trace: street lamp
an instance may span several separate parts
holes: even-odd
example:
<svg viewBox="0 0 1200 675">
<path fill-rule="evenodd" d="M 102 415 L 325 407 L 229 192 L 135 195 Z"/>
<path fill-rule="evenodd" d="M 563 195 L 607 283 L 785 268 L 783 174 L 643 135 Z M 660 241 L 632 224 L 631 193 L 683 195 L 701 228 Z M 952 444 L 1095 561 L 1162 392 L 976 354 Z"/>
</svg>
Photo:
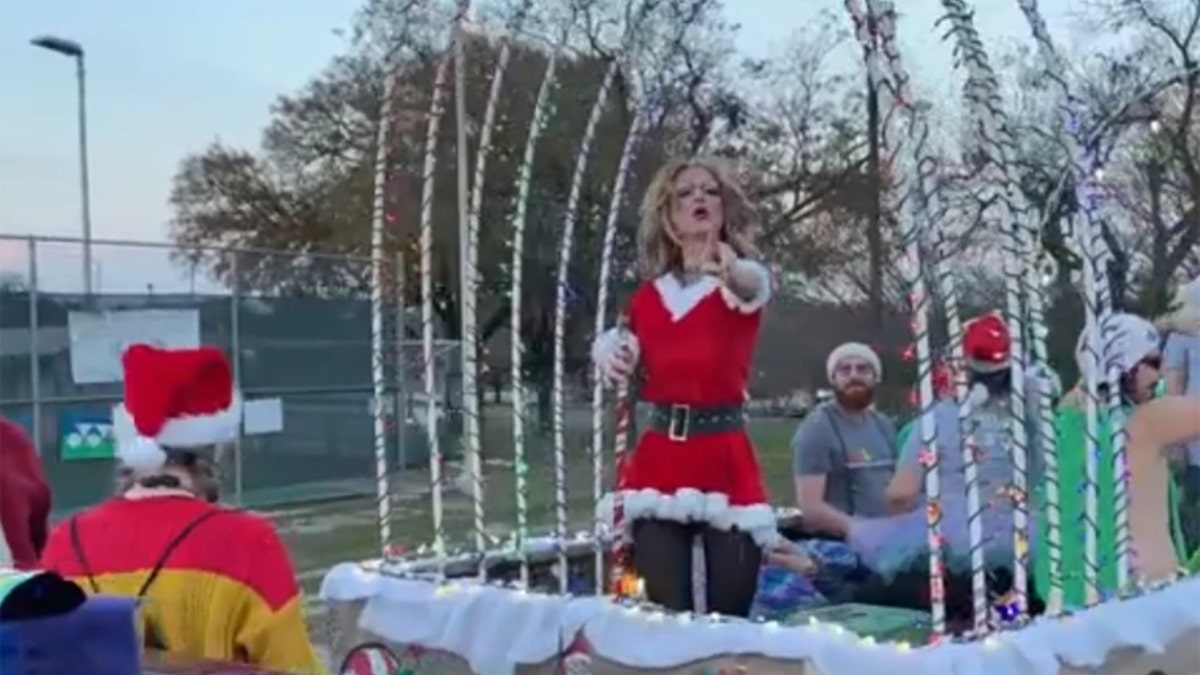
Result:
<svg viewBox="0 0 1200 675">
<path fill-rule="evenodd" d="M 85 293 L 89 298 L 92 294 L 92 230 L 91 226 L 89 176 L 87 146 L 86 101 L 86 85 L 84 61 L 85 53 L 82 46 L 74 41 L 52 36 L 40 36 L 31 40 L 31 44 L 75 59 L 78 91 L 78 122 L 82 223 L 83 251 L 83 276 Z"/>
</svg>

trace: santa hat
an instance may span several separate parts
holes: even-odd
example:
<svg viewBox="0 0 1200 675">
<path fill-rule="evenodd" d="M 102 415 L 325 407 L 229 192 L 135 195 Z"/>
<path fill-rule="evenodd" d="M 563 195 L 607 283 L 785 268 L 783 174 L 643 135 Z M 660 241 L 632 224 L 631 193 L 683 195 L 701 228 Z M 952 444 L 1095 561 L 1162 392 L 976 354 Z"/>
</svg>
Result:
<svg viewBox="0 0 1200 675">
<path fill-rule="evenodd" d="M 848 342 L 837 347 L 830 353 L 827 359 L 827 376 L 832 383 L 838 364 L 848 358 L 859 358 L 870 364 L 875 371 L 877 379 L 882 379 L 882 365 L 878 354 L 868 345 L 855 342 Z"/>
<path fill-rule="evenodd" d="M 126 466 L 138 473 L 154 472 L 165 464 L 167 457 L 164 448 L 200 447 L 235 440 L 241 419 L 241 398 L 234 390 L 231 367 L 221 350 L 209 346 L 192 349 L 166 350 L 140 344 L 129 347 L 122 356 L 124 375 L 124 402 L 116 407 L 113 414 L 113 431 L 117 446 L 117 458 Z"/>
<path fill-rule="evenodd" d="M 998 314 L 992 313 L 970 320 L 964 325 L 963 350 L 966 367 L 973 372 L 986 374 L 1000 371 L 1010 367 L 1012 340 L 1006 323 Z"/>
<path fill-rule="evenodd" d="M 967 369 L 978 374 L 988 374 L 1002 371 L 1010 367 L 1012 340 L 1006 323 L 998 313 L 988 313 L 965 323 L 962 341 L 964 364 Z M 967 402 L 971 409 L 977 408 L 985 403 L 989 397 L 988 389 L 981 383 L 977 383 L 970 389 Z"/>
<path fill-rule="evenodd" d="M 1116 367 L 1123 374 L 1128 374 L 1148 356 L 1159 350 L 1161 337 L 1155 326 L 1145 319 L 1129 313 L 1110 314 L 1091 331 L 1084 329 L 1077 342 L 1076 355 L 1082 377 L 1087 377 L 1088 372 L 1093 369 L 1097 377 L 1103 380 L 1106 376 L 1106 368 L 1101 366 Z M 1095 344 L 1089 344 L 1091 337 L 1096 337 Z M 1103 358 L 1103 365 L 1097 357 Z M 1094 332 L 1098 327 L 1099 333 Z"/>
</svg>

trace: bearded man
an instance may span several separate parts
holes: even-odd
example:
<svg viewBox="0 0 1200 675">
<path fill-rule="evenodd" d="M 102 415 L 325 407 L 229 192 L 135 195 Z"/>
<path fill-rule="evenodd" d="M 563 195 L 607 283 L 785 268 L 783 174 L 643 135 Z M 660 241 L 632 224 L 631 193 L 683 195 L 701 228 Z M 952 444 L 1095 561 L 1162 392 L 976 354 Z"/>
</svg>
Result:
<svg viewBox="0 0 1200 675">
<path fill-rule="evenodd" d="M 896 431 L 892 421 L 872 407 L 876 387 L 882 374 L 880 358 L 869 346 L 859 343 L 846 343 L 833 350 L 827 360 L 827 372 L 835 397 L 814 409 L 799 426 L 792 441 L 796 495 L 806 528 L 816 534 L 834 539 L 843 539 L 848 532 L 853 517 L 875 517 L 889 513 L 885 493 L 894 469 Z"/>
</svg>

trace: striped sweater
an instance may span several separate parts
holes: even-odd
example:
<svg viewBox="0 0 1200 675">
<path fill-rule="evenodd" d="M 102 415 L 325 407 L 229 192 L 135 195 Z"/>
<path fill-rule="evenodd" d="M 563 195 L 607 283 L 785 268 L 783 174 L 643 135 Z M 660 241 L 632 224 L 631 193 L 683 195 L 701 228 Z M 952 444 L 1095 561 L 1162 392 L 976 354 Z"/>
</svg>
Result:
<svg viewBox="0 0 1200 675">
<path fill-rule="evenodd" d="M 246 663 L 255 667 L 291 673 L 321 673 L 325 670 L 309 641 L 302 611 L 303 600 L 287 552 L 271 524 L 255 514 L 230 510 L 187 496 L 167 495 L 135 499 L 113 498 L 76 516 L 73 534 L 71 520 L 59 524 L 51 533 L 41 565 L 72 579 L 89 591 L 115 595 L 137 596 L 159 559 L 184 528 L 206 514 L 213 513 L 195 527 L 169 555 L 146 592 L 143 608 L 144 626 L 167 652 L 181 656 Z"/>
</svg>

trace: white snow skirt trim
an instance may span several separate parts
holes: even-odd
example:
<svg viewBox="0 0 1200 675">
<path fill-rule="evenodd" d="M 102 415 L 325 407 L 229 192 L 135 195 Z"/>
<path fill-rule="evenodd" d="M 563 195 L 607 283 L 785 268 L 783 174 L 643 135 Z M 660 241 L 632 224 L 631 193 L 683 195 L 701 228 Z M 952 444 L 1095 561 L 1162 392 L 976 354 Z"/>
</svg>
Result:
<svg viewBox="0 0 1200 675">
<path fill-rule="evenodd" d="M 723 284 L 719 284 L 721 294 L 727 305 L 731 308 L 747 314 L 758 311 L 768 303 L 772 295 L 771 280 L 771 274 L 767 267 L 761 263 L 753 260 L 740 259 L 733 263 L 735 267 L 748 271 L 759 277 L 760 283 L 759 290 L 754 297 L 747 301 L 740 298 Z"/>
<path fill-rule="evenodd" d="M 737 529 L 748 534 L 762 547 L 771 547 L 779 542 L 778 519 L 774 509 L 766 503 L 740 506 L 731 506 L 726 495 L 719 493 L 707 493 L 685 487 L 671 495 L 650 489 L 621 491 L 625 529 L 637 518 L 651 518 L 681 522 L 704 522 L 717 529 L 724 530 Z M 608 493 L 597 503 L 596 518 L 611 529 L 613 525 L 613 493 Z"/>
</svg>

